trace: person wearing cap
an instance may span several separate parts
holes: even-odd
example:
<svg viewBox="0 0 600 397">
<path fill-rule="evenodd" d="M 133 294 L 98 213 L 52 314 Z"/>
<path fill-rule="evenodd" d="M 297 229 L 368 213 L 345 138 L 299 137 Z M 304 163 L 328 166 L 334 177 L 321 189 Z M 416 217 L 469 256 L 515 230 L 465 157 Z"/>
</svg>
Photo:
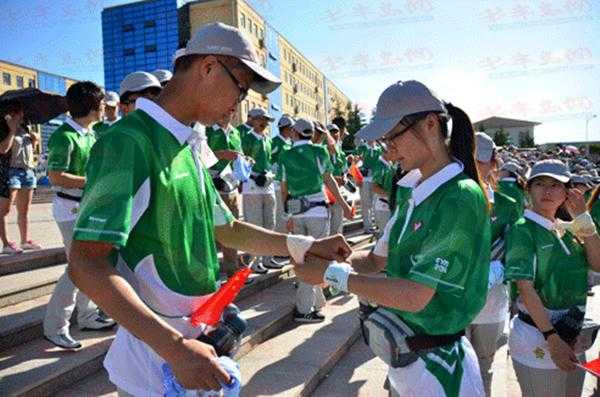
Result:
<svg viewBox="0 0 600 397">
<path fill-rule="evenodd" d="M 303 236 L 283 235 L 235 220 L 216 192 L 207 168 L 214 164 L 214 156 L 205 141 L 193 133 L 189 125 L 196 121 L 209 126 L 227 115 L 232 115 L 250 88 L 264 95 L 277 88 L 282 82 L 261 66 L 252 44 L 238 29 L 221 23 L 211 23 L 201 27 L 190 40 L 177 70 L 156 101 L 138 97 L 135 110 L 126 116 L 93 147 L 87 170 L 87 184 L 76 225 L 68 272 L 74 282 L 121 325 L 104 361 L 110 379 L 121 395 L 160 396 L 164 394 L 162 366 L 167 362 L 180 385 L 187 389 L 218 390 L 231 379 L 219 364 L 213 347 L 196 339 L 204 327 L 192 327 L 188 317 L 216 289 L 219 269 L 215 242 L 256 255 L 291 255 L 302 263 L 305 253 L 340 259 L 350 253 L 347 243 L 339 236 L 313 241 Z"/>
<path fill-rule="evenodd" d="M 471 120 L 460 108 L 441 101 L 428 87 L 417 81 L 401 81 L 387 88 L 379 98 L 375 114 L 370 123 L 357 133 L 357 138 L 369 141 L 382 139 L 388 148 L 393 150 L 400 167 L 408 173 L 397 183 L 407 199 L 397 200 L 392 216 L 373 251 L 355 251 L 345 264 L 324 262 L 311 258 L 295 268 L 299 280 L 315 284 L 326 282 L 338 290 L 353 293 L 386 309 L 390 323 L 389 332 L 397 332 L 397 327 L 411 330 L 415 335 L 410 341 L 416 361 L 402 366 L 390 367 L 388 375 L 392 396 L 482 396 L 484 391 L 475 354 L 468 339 L 464 337 L 464 331 L 484 305 L 487 291 L 490 251 L 490 230 L 488 206 L 474 158 L 475 140 Z M 448 130 L 448 120 L 452 119 L 452 131 Z M 378 275 L 384 269 L 388 277 Z M 386 341 L 372 341 L 378 345 Z"/>
<path fill-rule="evenodd" d="M 253 128 L 242 137 L 242 145 L 245 155 L 254 160 L 249 180 L 242 184 L 242 195 L 244 218 L 249 223 L 271 230 L 275 228 L 275 210 L 276 204 L 275 193 L 274 176 L 271 170 L 273 164 L 271 159 L 272 143 L 268 127 L 270 122 L 275 120 L 263 109 L 254 109 L 249 113 L 253 119 Z M 253 258 L 252 268 L 256 273 L 263 274 L 267 272 L 272 260 L 268 255 L 260 258 Z"/>
<path fill-rule="evenodd" d="M 123 114 L 126 115 L 136 109 L 135 104 L 136 100 L 140 97 L 153 100 L 157 98 L 162 89 L 161 83 L 153 74 L 142 71 L 137 71 L 126 75 L 120 85 L 119 93 L 120 95 L 120 107 Z"/>
<path fill-rule="evenodd" d="M 120 119 L 119 112 L 119 104 L 120 100 L 119 96 L 116 92 L 112 91 L 107 91 L 104 98 L 104 116 L 103 120 L 93 125 L 93 129 L 96 135 L 96 138 L 99 139 L 108 129 L 111 126 L 115 123 Z"/>
<path fill-rule="evenodd" d="M 293 144 L 291 148 L 280 155 L 279 170 L 281 185 L 281 195 L 294 233 L 320 238 L 329 235 L 330 225 L 330 216 L 327 199 L 324 190 L 325 186 L 332 192 L 337 202 L 341 203 L 345 215 L 351 218 L 351 209 L 342 197 L 337 184 L 332 175 L 333 168 L 327 148 L 312 142 L 311 138 L 315 131 L 313 122 L 307 119 L 301 118 L 295 121 L 293 128 Z M 323 321 L 325 317 L 320 311 L 325 305 L 325 298 L 321 287 L 299 281 L 296 296 L 296 304 L 294 314 L 294 321 L 301 323 L 313 323 Z"/>
<path fill-rule="evenodd" d="M 293 132 L 292 128 L 295 121 L 291 116 L 284 114 L 279 120 L 277 126 L 278 126 L 279 134 L 272 138 L 272 149 L 271 153 L 272 165 L 272 171 L 275 176 L 274 185 L 276 201 L 276 211 L 275 230 L 281 233 L 285 233 L 287 231 L 286 226 L 286 221 L 284 218 L 284 205 L 281 197 L 280 180 L 280 175 L 278 171 L 280 157 L 283 152 L 290 149 L 292 146 L 292 139 Z M 280 268 L 279 262 L 274 264 L 272 260 L 271 264 L 265 265 L 268 267 Z"/>
<path fill-rule="evenodd" d="M 153 75 L 157 78 L 163 88 L 169 81 L 170 81 L 173 75 L 169 70 L 162 69 L 158 69 L 150 73 Z"/>
<path fill-rule="evenodd" d="M 239 131 L 230 124 L 233 115 L 227 114 L 212 126 L 206 128 L 206 135 L 208 145 L 219 161 L 211 167 L 209 171 L 216 189 L 224 202 L 235 218 L 239 217 L 240 196 L 238 192 L 238 182 L 233 176 L 232 167 L 233 163 L 239 156 L 243 156 L 242 146 Z M 221 271 L 229 278 L 239 269 L 237 250 L 223 246 L 219 246 L 223 253 L 223 259 Z"/>
<path fill-rule="evenodd" d="M 241 137 L 243 138 L 249 132 L 254 128 L 254 122 L 253 117 L 252 115 L 258 113 L 256 112 L 260 110 L 259 108 L 254 108 L 249 111 L 247 115 L 246 122 L 245 122 L 241 124 L 236 127 L 240 133 Z"/>
<path fill-rule="evenodd" d="M 393 179 L 397 172 L 398 167 L 395 161 L 395 154 L 393 148 L 387 149 L 384 148 L 384 152 L 374 164 L 373 171 L 373 183 L 372 187 L 373 193 L 373 207 L 375 226 L 377 226 L 379 233 L 382 233 L 391 215 L 389 203 L 392 187 Z"/>
<path fill-rule="evenodd" d="M 591 184 L 591 176 L 588 174 L 577 174 L 572 176 L 571 181 L 572 187 L 584 192 L 584 197 L 587 202 L 591 196 L 593 186 Z"/>
<path fill-rule="evenodd" d="M 48 175 L 56 194 L 53 200 L 52 213 L 62 237 L 68 259 L 71 259 L 70 248 L 72 244 L 74 228 L 84 188 L 88 183 L 86 169 L 91 150 L 96 141 L 92 126 L 103 117 L 104 95 L 99 87 L 91 82 L 78 82 L 69 87 L 66 96 L 69 115 L 64 123 L 52 133 L 48 142 Z M 70 319 L 76 306 L 78 327 L 83 330 L 94 330 L 112 328 L 116 322 L 101 315 L 96 305 L 83 293 L 77 289 L 66 271 L 58 281 L 46 309 L 43 325 L 44 337 L 55 345 L 67 349 L 78 349 L 82 345 L 70 335 Z"/>
<path fill-rule="evenodd" d="M 374 231 L 373 216 L 373 193 L 372 189 L 373 173 L 372 169 L 380 157 L 383 151 L 380 145 L 374 140 L 365 140 L 357 149 L 357 153 L 362 160 L 362 164 L 361 171 L 364 176 L 363 182 L 360 188 L 360 200 L 365 233 L 371 233 Z"/>
<path fill-rule="evenodd" d="M 508 161 L 503 165 L 498 173 L 498 191 L 514 199 L 517 203 L 522 212 L 524 211 L 526 204 L 524 188 L 525 184 L 521 175 L 522 168 L 514 161 Z"/>
<path fill-rule="evenodd" d="M 518 291 L 517 303 L 518 313 L 511 321 L 509 347 L 513 364 L 523 396 L 551 396 L 581 395 L 585 372 L 577 370 L 576 363 L 584 357 L 584 351 L 591 346 L 574 348 L 583 320 L 587 297 L 587 279 L 589 270 L 600 271 L 600 239 L 587 208 L 581 191 L 569 188 L 570 174 L 565 164 L 559 160 L 543 160 L 534 164 L 527 178 L 527 190 L 531 204 L 522 217 L 507 233 L 505 279 L 516 284 Z M 562 222 L 556 218 L 557 210 L 564 205 L 575 221 L 569 223 Z"/>
<path fill-rule="evenodd" d="M 491 396 L 492 373 L 492 365 L 497 348 L 499 339 L 502 334 L 509 309 L 509 302 L 508 289 L 503 282 L 504 268 L 504 253 L 505 235 L 509 227 L 513 225 L 521 216 L 520 208 L 515 200 L 497 191 L 494 181 L 494 173 L 497 167 L 496 148 L 493 140 L 485 133 L 480 132 L 476 134 L 476 157 L 478 170 L 486 189 L 491 206 L 490 216 L 492 253 L 490 267 L 486 304 L 466 330 L 466 334 L 472 345 L 479 361 L 479 367 L 487 396 Z"/>
<path fill-rule="evenodd" d="M 342 149 L 342 143 L 341 141 L 340 128 L 334 123 L 327 125 L 327 129 L 330 135 L 333 139 L 335 143 L 332 149 L 330 149 L 330 157 L 333 167 L 332 174 L 336 182 L 345 201 L 347 201 L 348 192 L 345 187 L 347 181 L 346 176 L 348 169 L 348 164 L 346 156 Z M 344 216 L 342 203 L 336 201 L 330 208 L 331 212 L 331 223 L 330 234 L 335 234 L 342 233 L 343 222 Z"/>
</svg>

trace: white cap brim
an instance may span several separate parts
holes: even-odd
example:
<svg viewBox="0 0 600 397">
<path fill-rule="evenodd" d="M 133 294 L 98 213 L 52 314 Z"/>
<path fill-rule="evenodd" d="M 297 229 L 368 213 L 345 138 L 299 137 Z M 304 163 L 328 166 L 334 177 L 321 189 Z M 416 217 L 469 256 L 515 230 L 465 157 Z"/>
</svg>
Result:
<svg viewBox="0 0 600 397">
<path fill-rule="evenodd" d="M 238 58 L 239 60 L 255 73 L 259 77 L 251 84 L 250 88 L 255 91 L 261 94 L 267 94 L 273 91 L 281 85 L 282 81 L 270 72 L 258 64 L 252 61 L 242 58 Z"/>
<path fill-rule="evenodd" d="M 117 107 L 118 103 L 115 101 L 107 101 L 104 103 L 108 106 L 113 107 Z"/>
<path fill-rule="evenodd" d="M 562 183 L 567 183 L 570 181 L 570 177 L 563 175 L 559 175 L 551 173 L 543 172 L 544 173 L 540 173 L 532 175 L 531 174 L 528 178 L 528 182 L 535 178 L 543 176 L 549 177 L 557 180 Z"/>
</svg>

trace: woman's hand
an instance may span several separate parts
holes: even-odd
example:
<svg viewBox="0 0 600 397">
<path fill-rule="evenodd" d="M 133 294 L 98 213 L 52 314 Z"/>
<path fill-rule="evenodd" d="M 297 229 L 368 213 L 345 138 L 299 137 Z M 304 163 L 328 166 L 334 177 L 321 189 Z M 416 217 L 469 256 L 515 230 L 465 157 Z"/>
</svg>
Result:
<svg viewBox="0 0 600 397">
<path fill-rule="evenodd" d="M 315 285 L 319 285 L 323 284 L 323 280 L 324 274 L 329 264 L 329 262 L 310 256 L 308 253 L 303 264 L 294 263 L 294 271 L 298 279 L 308 284 Z"/>
<path fill-rule="evenodd" d="M 587 205 L 585 201 L 584 193 L 582 190 L 573 188 L 568 190 L 567 195 L 567 199 L 565 202 L 565 206 L 572 217 L 575 218 L 580 215 L 587 211 Z"/>
<path fill-rule="evenodd" d="M 547 341 L 551 357 L 553 361 L 557 367 L 564 371 L 572 371 L 576 369 L 575 363 L 579 362 L 578 361 L 575 354 L 573 350 L 566 342 L 562 340 L 558 334 L 553 334 L 548 337 Z"/>
</svg>

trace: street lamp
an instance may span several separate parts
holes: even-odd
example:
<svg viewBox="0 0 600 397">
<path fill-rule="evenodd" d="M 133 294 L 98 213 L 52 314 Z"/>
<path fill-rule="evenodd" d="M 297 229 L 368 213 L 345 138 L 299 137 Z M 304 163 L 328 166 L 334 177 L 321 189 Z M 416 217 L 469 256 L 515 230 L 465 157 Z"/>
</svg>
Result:
<svg viewBox="0 0 600 397">
<path fill-rule="evenodd" d="M 585 132 L 586 142 L 589 142 L 589 123 L 592 119 L 597 117 L 597 115 L 596 114 L 586 115 L 586 125 Z"/>
</svg>

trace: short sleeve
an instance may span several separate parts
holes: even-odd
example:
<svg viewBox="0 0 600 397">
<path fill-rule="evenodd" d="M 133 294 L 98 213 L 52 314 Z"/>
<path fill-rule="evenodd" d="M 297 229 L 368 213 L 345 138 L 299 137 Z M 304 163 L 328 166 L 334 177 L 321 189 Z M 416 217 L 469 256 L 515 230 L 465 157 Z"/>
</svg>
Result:
<svg viewBox="0 0 600 397">
<path fill-rule="evenodd" d="M 65 171 L 69 169 L 72 150 L 73 152 L 73 143 L 65 133 L 61 130 L 52 134 L 48 142 L 48 171 Z"/>
<path fill-rule="evenodd" d="M 333 172 L 333 165 L 330 158 L 329 153 L 325 147 L 321 147 L 319 153 L 318 161 L 319 171 L 323 174 L 327 173 L 332 174 Z"/>
<path fill-rule="evenodd" d="M 131 231 L 148 207 L 150 201 L 151 189 L 147 159 L 138 141 L 124 132 L 116 134 L 109 134 L 95 144 L 92 149 L 86 172 L 86 183 L 77 221 L 74 231 L 74 240 L 100 241 L 112 244 L 116 246 L 125 246 Z"/>
<path fill-rule="evenodd" d="M 536 258 L 535 243 L 529 231 L 521 224 L 518 224 L 511 227 L 507 232 L 505 246 L 505 280 L 510 281 L 525 280 L 534 281 L 535 277 L 535 264 Z"/>
<path fill-rule="evenodd" d="M 381 236 L 377 241 L 375 246 L 373 250 L 373 254 L 380 257 L 388 257 L 389 241 L 390 237 L 390 233 L 393 226 L 396 223 L 398 215 L 398 206 L 393 215 L 388 221 L 384 228 L 384 230 Z"/>
<path fill-rule="evenodd" d="M 471 266 L 488 266 L 490 259 L 490 246 L 491 234 L 489 218 L 482 191 L 474 192 L 478 187 L 461 188 L 458 193 L 443 198 L 435 213 L 440 215 L 434 217 L 430 226 L 420 225 L 427 228 L 428 232 L 418 254 L 412 255 L 410 259 L 412 266 L 405 278 L 436 290 L 461 291 L 465 289 Z"/>
</svg>

